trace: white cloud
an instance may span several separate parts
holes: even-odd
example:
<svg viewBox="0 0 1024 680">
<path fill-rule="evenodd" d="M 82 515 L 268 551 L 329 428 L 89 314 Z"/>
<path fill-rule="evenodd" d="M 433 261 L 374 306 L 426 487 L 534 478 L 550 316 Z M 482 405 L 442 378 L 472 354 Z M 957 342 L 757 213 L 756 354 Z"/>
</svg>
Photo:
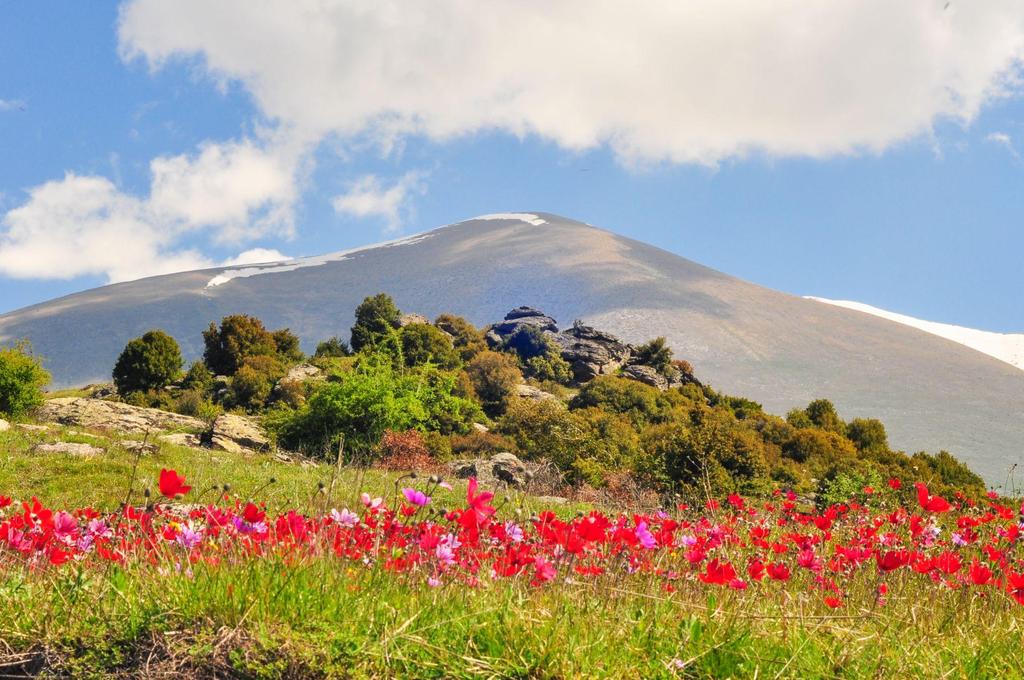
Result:
<svg viewBox="0 0 1024 680">
<path fill-rule="evenodd" d="M 0 99 L 0 112 L 16 110 L 23 110 L 26 106 L 25 102 L 20 100 L 8 100 Z"/>
<path fill-rule="evenodd" d="M 268 118 L 288 123 L 314 137 L 370 135 L 385 141 L 416 133 L 438 140 L 485 129 L 539 135 L 572 150 L 608 144 L 625 160 L 713 163 L 752 152 L 818 157 L 883 149 L 915 135 L 927 134 L 938 118 L 970 122 L 986 102 L 1018 88 L 1024 45 L 1024 13 L 1019 0 L 949 3 L 944 0 L 841 0 L 760 2 L 756 0 L 652 0 L 624 3 L 619 0 L 501 0 L 471 4 L 461 0 L 409 3 L 396 0 L 278 0 L 274 1 L 134 0 L 123 7 L 118 31 L 124 58 L 142 57 L 156 68 L 171 58 L 198 57 L 212 78 L 243 83 Z"/>
<path fill-rule="evenodd" d="M 386 231 L 394 232 L 401 228 L 404 216 L 408 213 L 408 201 L 412 194 L 425 192 L 423 181 L 423 172 L 412 171 L 405 174 L 388 187 L 375 175 L 364 175 L 350 184 L 347 192 L 335 197 L 332 202 L 335 211 L 340 214 L 346 214 L 361 218 L 370 217 L 380 217 L 386 221 Z"/>
<path fill-rule="evenodd" d="M 1020 157 L 1011 137 L 1007 133 L 1001 132 L 992 132 L 985 137 L 986 141 L 996 144 L 1005 148 L 1014 158 L 1019 159 Z"/>
<path fill-rule="evenodd" d="M 72 175 L 31 188 L 26 203 L 5 213 L 0 221 L 0 274 L 17 278 L 45 278 L 68 279 L 83 275 L 103 275 L 110 282 L 218 265 L 186 242 L 206 239 L 218 243 L 242 243 L 270 234 L 289 236 L 294 231 L 292 208 L 298 192 L 296 176 L 299 154 L 271 144 L 261 146 L 246 140 L 221 144 L 204 144 L 196 156 L 158 157 L 151 162 L 152 181 L 148 197 L 139 197 L 121 191 L 106 177 Z M 228 261 L 232 264 L 285 259 L 277 250 L 251 249 Z"/>
</svg>

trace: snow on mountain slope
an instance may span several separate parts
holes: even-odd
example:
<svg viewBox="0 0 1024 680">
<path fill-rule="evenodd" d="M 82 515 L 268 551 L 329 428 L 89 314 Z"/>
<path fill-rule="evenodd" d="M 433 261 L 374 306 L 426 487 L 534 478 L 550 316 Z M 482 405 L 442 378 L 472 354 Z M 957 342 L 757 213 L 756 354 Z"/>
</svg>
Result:
<svg viewBox="0 0 1024 680">
<path fill-rule="evenodd" d="M 964 345 L 1024 370 L 1024 334 L 1004 334 L 968 328 L 950 324 L 922 320 L 912 317 L 888 311 L 862 303 L 852 301 L 834 300 L 811 296 L 804 296 L 808 299 L 866 313 L 919 329 Z"/>
</svg>

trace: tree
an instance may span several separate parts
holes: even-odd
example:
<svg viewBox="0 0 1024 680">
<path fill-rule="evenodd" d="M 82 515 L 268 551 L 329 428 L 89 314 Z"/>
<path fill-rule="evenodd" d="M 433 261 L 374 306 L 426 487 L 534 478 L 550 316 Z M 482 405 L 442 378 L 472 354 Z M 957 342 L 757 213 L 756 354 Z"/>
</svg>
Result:
<svg viewBox="0 0 1024 680">
<path fill-rule="evenodd" d="M 213 386 L 213 375 L 202 361 L 195 361 L 191 365 L 182 381 L 182 387 L 187 390 L 194 390 L 202 394 L 210 392 Z"/>
<path fill-rule="evenodd" d="M 821 429 L 839 434 L 845 434 L 846 426 L 844 422 L 840 419 L 832 402 L 826 399 L 818 399 L 811 402 L 805 410 L 808 417 L 815 426 Z"/>
<path fill-rule="evenodd" d="M 319 343 L 314 352 L 314 358 L 345 357 L 351 355 L 351 350 L 347 342 L 335 336 Z"/>
<path fill-rule="evenodd" d="M 127 343 L 116 362 L 112 374 L 113 379 L 119 393 L 123 395 L 164 388 L 177 378 L 184 362 L 177 342 L 170 336 L 161 330 L 151 330 Z"/>
<path fill-rule="evenodd" d="M 658 337 L 642 345 L 637 348 L 634 356 L 637 363 L 653 368 L 663 375 L 667 375 L 672 370 L 672 360 L 673 354 L 671 349 L 667 345 L 666 337 Z"/>
<path fill-rule="evenodd" d="M 506 400 L 511 394 L 514 388 L 523 381 L 522 375 L 514 360 L 506 354 L 490 351 L 485 351 L 476 355 L 466 367 L 466 371 L 470 378 L 476 393 L 486 408 L 493 413 L 500 412 Z"/>
<path fill-rule="evenodd" d="M 849 423 L 846 430 L 846 436 L 853 441 L 859 451 L 882 452 L 889 450 L 886 430 L 884 424 L 876 419 L 868 419 L 856 418 Z"/>
<path fill-rule="evenodd" d="M 384 293 L 365 298 L 355 311 L 355 322 L 351 329 L 351 346 L 354 351 L 358 352 L 368 347 L 372 347 L 400 327 L 400 319 L 401 313 L 390 296 Z"/>
<path fill-rule="evenodd" d="M 284 361 L 291 364 L 300 362 L 304 359 L 304 355 L 301 350 L 300 345 L 300 339 L 287 328 L 272 331 L 272 333 L 277 355 Z"/>
<path fill-rule="evenodd" d="M 277 354 L 277 343 L 273 334 L 268 331 L 260 319 L 248 315 L 240 314 L 223 317 L 219 328 L 212 322 L 203 334 L 205 347 L 204 360 L 207 366 L 214 374 L 231 376 L 239 369 L 247 357 L 260 355 L 271 356 Z"/>
<path fill-rule="evenodd" d="M 40 360 L 31 353 L 27 343 L 20 343 L 10 347 L 0 347 L 0 413 L 8 417 L 18 417 L 42 403 L 43 399 L 42 389 L 49 383 L 51 376 L 42 366 Z"/>
<path fill-rule="evenodd" d="M 451 339 L 443 332 L 429 324 L 413 323 L 402 328 L 400 334 L 402 353 L 405 365 L 409 367 L 419 366 L 428 363 L 433 363 L 442 368 L 449 369 L 457 368 L 461 363 L 460 357 L 454 348 Z"/>
<path fill-rule="evenodd" d="M 661 392 L 657 388 L 632 380 L 615 376 L 599 376 L 583 386 L 575 397 L 570 401 L 569 406 L 573 410 L 591 407 L 596 407 L 611 412 L 625 415 L 638 427 L 667 420 L 676 401 L 681 403 L 683 398 L 668 392 Z"/>
</svg>

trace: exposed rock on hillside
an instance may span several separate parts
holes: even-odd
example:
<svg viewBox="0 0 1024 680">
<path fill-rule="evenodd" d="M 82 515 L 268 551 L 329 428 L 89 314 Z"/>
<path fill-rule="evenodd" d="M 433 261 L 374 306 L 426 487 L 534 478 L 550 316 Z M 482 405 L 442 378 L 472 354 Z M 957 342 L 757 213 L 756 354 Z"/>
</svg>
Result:
<svg viewBox="0 0 1024 680">
<path fill-rule="evenodd" d="M 105 452 L 105 449 L 83 443 L 58 442 L 54 443 L 45 443 L 34 446 L 32 450 L 37 453 L 64 453 L 81 457 L 89 457 L 99 455 Z"/>
<path fill-rule="evenodd" d="M 139 407 L 117 402 L 88 398 L 78 398 L 70 397 L 53 399 L 46 402 L 37 410 L 36 415 L 40 420 L 95 429 L 103 429 L 127 433 L 143 434 L 148 432 L 178 429 L 205 429 L 206 423 L 199 419 L 156 409 Z"/>
<path fill-rule="evenodd" d="M 560 344 L 562 358 L 570 364 L 577 382 L 586 382 L 598 376 L 614 373 L 628 361 L 632 353 L 632 348 L 613 335 L 583 324 L 577 321 L 573 327 L 552 337 Z"/>
<path fill-rule="evenodd" d="M 521 488 L 525 487 L 532 473 L 525 463 L 511 453 L 504 452 L 496 454 L 489 459 L 477 459 L 465 461 L 456 461 L 451 464 L 452 471 L 459 478 L 466 478 L 475 477 L 483 488 L 497 488 L 502 487 Z"/>
<path fill-rule="evenodd" d="M 520 306 L 506 314 L 503 321 L 493 324 L 488 330 L 484 338 L 493 349 L 502 346 L 508 338 L 515 334 L 521 327 L 534 327 L 541 331 L 551 333 L 557 333 L 558 329 L 556 321 L 539 310 L 530 307 Z"/>
<path fill-rule="evenodd" d="M 519 398 L 537 401 L 560 401 L 557 396 L 533 386 L 526 384 L 521 384 L 516 386 L 516 394 Z"/>
<path fill-rule="evenodd" d="M 214 422 L 210 430 L 205 433 L 201 438 L 202 443 L 209 447 L 234 453 L 246 453 L 258 451 L 266 451 L 270 449 L 270 443 L 264 432 L 255 422 L 248 418 L 232 414 L 222 414 Z"/>
<path fill-rule="evenodd" d="M 9 430 L 11 426 L 10 425 L 6 420 L 0 419 L 0 432 L 8 431 Z"/>
<path fill-rule="evenodd" d="M 635 364 L 624 367 L 622 371 L 622 376 L 627 378 L 632 379 L 657 388 L 663 391 L 667 390 L 671 385 L 669 379 L 653 368 L 648 366 Z"/>
</svg>

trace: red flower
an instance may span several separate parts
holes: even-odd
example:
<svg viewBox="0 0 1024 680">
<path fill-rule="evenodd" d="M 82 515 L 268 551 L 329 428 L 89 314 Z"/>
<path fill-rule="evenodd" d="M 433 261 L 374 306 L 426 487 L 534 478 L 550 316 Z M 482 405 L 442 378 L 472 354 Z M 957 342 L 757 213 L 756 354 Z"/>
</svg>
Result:
<svg viewBox="0 0 1024 680">
<path fill-rule="evenodd" d="M 971 583 L 978 586 L 988 584 L 991 580 L 993 573 L 991 569 L 981 563 L 976 557 L 972 562 L 969 569 L 969 576 Z"/>
<path fill-rule="evenodd" d="M 771 579 L 781 581 L 788 581 L 790 578 L 790 571 L 787 566 L 781 563 L 774 563 L 767 566 L 767 572 Z"/>
<path fill-rule="evenodd" d="M 837 597 L 832 596 L 824 597 L 824 603 L 831 608 L 836 608 L 841 607 L 843 603 L 841 599 Z"/>
<path fill-rule="evenodd" d="M 898 490 L 901 489 L 902 485 L 901 481 L 896 478 L 890 478 L 888 481 L 888 486 L 894 490 Z"/>
<path fill-rule="evenodd" d="M 952 505 L 940 496 L 930 496 L 927 487 L 924 483 L 919 482 L 915 484 L 919 503 L 924 510 L 935 513 L 943 513 L 952 509 Z"/>
<path fill-rule="evenodd" d="M 179 495 L 185 495 L 191 490 L 191 486 L 185 485 L 185 477 L 172 470 L 162 469 L 160 473 L 159 482 L 159 487 L 161 494 L 170 499 L 174 499 Z"/>
<path fill-rule="evenodd" d="M 495 512 L 495 508 L 491 507 L 489 503 L 494 497 L 493 492 L 485 491 L 477 494 L 478 483 L 475 477 L 470 477 L 467 487 L 467 503 L 479 522 L 483 522 Z"/>
<path fill-rule="evenodd" d="M 705 583 L 720 585 L 724 585 L 735 579 L 737 573 L 729 562 L 720 563 L 716 557 L 707 564 L 705 572 L 698 575 L 698 578 Z"/>
<path fill-rule="evenodd" d="M 1021 573 L 1007 572 L 1007 589 L 1009 593 L 1019 604 L 1024 605 L 1024 572 Z"/>
<path fill-rule="evenodd" d="M 0 495 L 0 510 L 11 505 L 13 501 L 11 497 L 4 496 Z"/>
</svg>

